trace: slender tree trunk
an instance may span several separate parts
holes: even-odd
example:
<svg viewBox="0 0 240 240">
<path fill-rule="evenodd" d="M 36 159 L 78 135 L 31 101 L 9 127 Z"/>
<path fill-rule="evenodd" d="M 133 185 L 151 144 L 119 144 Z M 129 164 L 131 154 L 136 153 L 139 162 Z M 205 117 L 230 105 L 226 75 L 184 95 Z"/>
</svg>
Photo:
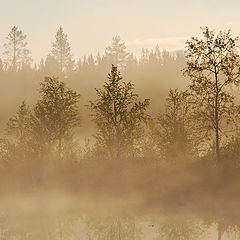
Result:
<svg viewBox="0 0 240 240">
<path fill-rule="evenodd" d="M 62 48 L 61 50 L 61 58 L 60 63 L 61 61 L 60 65 L 61 63 L 61 73 L 63 73 L 63 57 Z"/>
<path fill-rule="evenodd" d="M 218 96 L 217 98 L 218 93 L 216 96 L 215 111 L 215 115 L 216 131 L 216 153 L 218 165 L 220 162 L 220 153 L 219 138 L 219 123 L 218 108 Z"/>
<path fill-rule="evenodd" d="M 215 70 L 215 85 L 216 89 L 215 102 L 215 127 L 216 143 L 216 152 L 217 162 L 219 165 L 220 161 L 220 146 L 219 142 L 220 144 L 219 133 L 219 108 L 218 101 L 219 93 L 218 82 L 218 78 L 216 70 L 216 67 Z"/>
<path fill-rule="evenodd" d="M 218 84 L 218 80 L 216 72 L 216 67 L 215 69 L 215 80 L 216 88 L 215 105 L 215 121 L 216 127 L 215 131 L 216 135 L 216 151 L 217 163 L 220 164 L 220 154 L 219 137 L 219 114 L 218 109 L 219 111 L 218 100 L 219 93 Z M 218 234 L 218 240 L 221 240 L 222 238 L 221 222 L 219 220 L 218 223 L 218 230 L 217 228 Z"/>
<path fill-rule="evenodd" d="M 61 67 L 60 65 L 61 71 L 61 75 L 63 72 L 63 36 L 61 36 L 61 41 L 60 45 L 61 43 L 60 52 L 60 63 Z"/>
<path fill-rule="evenodd" d="M 14 72 L 16 72 L 16 29 L 14 32 L 13 47 L 13 60 L 12 67 Z"/>
<path fill-rule="evenodd" d="M 221 161 L 220 154 L 220 147 L 219 130 L 219 110 L 218 99 L 219 95 L 218 78 L 217 72 L 216 65 L 214 70 L 215 76 L 215 85 L 216 89 L 215 104 L 215 121 L 216 127 L 215 131 L 216 135 L 216 152 L 217 162 L 219 165 Z M 221 220 L 218 221 L 217 232 L 218 236 L 218 240 L 221 240 L 222 238 L 222 231 Z"/>
<path fill-rule="evenodd" d="M 117 121 L 117 117 L 118 115 L 115 101 L 115 99 L 113 103 L 114 117 L 114 122 L 116 134 L 116 138 L 115 155 L 116 161 L 119 161 L 120 157 L 120 150 L 121 152 L 120 143 L 120 131 L 119 126 L 120 128 L 119 124 L 121 124 Z M 121 116 L 120 117 L 121 119 Z"/>
</svg>

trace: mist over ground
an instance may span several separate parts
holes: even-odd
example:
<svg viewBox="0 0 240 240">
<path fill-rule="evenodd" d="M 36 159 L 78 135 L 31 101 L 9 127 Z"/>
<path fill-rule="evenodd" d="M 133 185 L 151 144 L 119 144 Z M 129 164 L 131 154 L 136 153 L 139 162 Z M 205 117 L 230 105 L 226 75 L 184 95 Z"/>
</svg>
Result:
<svg viewBox="0 0 240 240">
<path fill-rule="evenodd" d="M 17 26 L 13 26 L 7 36 L 0 62 L 0 82 L 1 86 L 0 103 L 1 118 L 0 123 L 1 134 L 0 143 L 0 236 L 5 239 L 86 239 L 91 240 L 166 239 L 170 240 L 209 239 L 236 239 L 240 238 L 239 225 L 239 180 L 240 176 L 239 109 L 240 58 L 239 53 L 239 39 L 231 34 L 230 30 L 215 31 L 207 27 L 202 27 L 202 36 L 190 38 L 186 41 L 185 50 L 169 51 L 160 49 L 158 45 L 152 49 L 144 48 L 140 57 L 130 53 L 120 36 L 115 36 L 103 54 L 85 56 L 78 61 L 74 61 L 67 35 L 61 25 L 57 30 L 50 54 L 37 65 L 33 62 L 31 52 L 28 48 L 27 37 Z"/>
</svg>

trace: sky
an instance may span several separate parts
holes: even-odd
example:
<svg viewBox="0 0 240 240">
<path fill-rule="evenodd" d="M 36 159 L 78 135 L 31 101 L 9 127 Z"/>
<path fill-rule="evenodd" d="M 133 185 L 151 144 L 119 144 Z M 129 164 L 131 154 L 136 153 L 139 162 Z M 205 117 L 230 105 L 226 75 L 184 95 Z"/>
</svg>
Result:
<svg viewBox="0 0 240 240">
<path fill-rule="evenodd" d="M 197 36 L 201 35 L 200 27 L 208 26 L 217 30 L 231 28 L 233 34 L 240 33 L 240 0 L 203 0 L 199 1 L 187 0 L 0 0 L 0 56 L 2 59 L 3 46 L 5 39 L 14 24 L 27 35 L 28 46 L 32 53 L 33 58 L 37 62 L 48 55 L 51 49 L 51 45 L 54 40 L 54 36 L 60 24 L 68 37 L 75 60 L 91 53 L 96 56 L 97 52 L 103 53 L 106 47 L 111 44 L 111 38 L 119 34 L 125 42 L 129 51 L 138 54 L 141 52 L 142 47 L 154 48 L 157 43 L 161 49 L 173 50 L 184 48 L 185 41 L 192 36 Z"/>
</svg>

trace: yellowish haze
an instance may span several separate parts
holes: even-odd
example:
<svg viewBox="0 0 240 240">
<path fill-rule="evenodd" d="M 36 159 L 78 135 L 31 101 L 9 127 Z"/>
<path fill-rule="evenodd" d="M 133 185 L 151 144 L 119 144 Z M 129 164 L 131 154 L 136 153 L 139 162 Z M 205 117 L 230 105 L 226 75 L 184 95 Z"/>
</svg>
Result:
<svg viewBox="0 0 240 240">
<path fill-rule="evenodd" d="M 36 0 L 38 1 L 24 0 L 20 1 L 16 0 L 7 1 L 1 0 L 0 29 L 1 27 L 0 40 L 0 57 L 3 50 L 2 46 L 8 33 L 13 25 L 17 25 L 22 31 L 28 35 L 29 48 L 31 49 L 34 60 L 38 62 L 41 58 L 45 58 L 49 52 L 56 32 L 59 26 L 62 25 L 64 30 L 68 35 L 71 44 L 75 60 L 91 53 L 95 55 L 99 51 L 103 53 L 106 46 L 110 44 L 111 38 L 116 35 L 119 35 L 126 41 L 129 51 L 139 54 L 142 47 L 152 47 L 159 43 L 160 48 L 171 50 L 179 49 L 184 47 L 185 39 L 190 36 L 200 35 L 201 32 L 199 28 L 206 25 L 212 28 L 219 29 L 231 28 L 234 35 L 237 34 L 240 28 L 240 21 L 238 10 L 240 6 L 239 1 L 235 0 L 212 0 L 194 1 L 184 0 L 180 1 L 174 0 L 168 1 L 158 0 L 117 0 L 113 1 L 107 0 L 49 0 Z"/>
</svg>

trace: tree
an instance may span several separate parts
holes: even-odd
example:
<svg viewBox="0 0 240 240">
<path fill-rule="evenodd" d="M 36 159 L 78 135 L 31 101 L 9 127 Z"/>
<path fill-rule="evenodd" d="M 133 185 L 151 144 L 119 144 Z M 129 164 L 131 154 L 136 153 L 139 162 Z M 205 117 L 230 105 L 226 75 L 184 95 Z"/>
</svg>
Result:
<svg viewBox="0 0 240 240">
<path fill-rule="evenodd" d="M 16 145 L 16 148 L 20 150 L 22 155 L 26 156 L 26 155 L 29 151 L 29 147 L 28 145 L 30 138 L 29 120 L 30 114 L 30 110 L 28 106 L 26 104 L 24 100 L 19 107 L 19 108 L 16 114 L 8 120 L 6 130 L 6 135 L 10 136 L 13 138 Z"/>
<path fill-rule="evenodd" d="M 180 91 L 177 89 L 174 90 L 170 89 L 166 102 L 165 112 L 158 115 L 155 130 L 155 135 L 158 140 L 160 147 L 164 153 L 167 162 L 176 163 L 182 163 L 188 160 L 193 157 L 192 139 L 191 116 L 191 109 L 189 99 L 189 95 L 188 91 Z"/>
<path fill-rule="evenodd" d="M 3 54 L 6 56 L 5 63 L 11 70 L 16 71 L 23 65 L 29 64 L 33 61 L 32 60 L 30 56 L 31 51 L 26 48 L 27 44 L 26 39 L 26 35 L 23 34 L 21 30 L 18 30 L 18 27 L 14 26 L 11 30 L 9 34 L 6 38 L 8 42 L 4 44 L 4 46 L 5 50 Z"/>
<path fill-rule="evenodd" d="M 27 125 L 30 111 L 28 106 L 26 105 L 25 101 L 23 101 L 20 106 L 18 110 L 16 115 L 10 118 L 7 124 L 7 128 L 6 129 L 7 135 L 10 135 L 15 137 L 21 142 L 23 142 L 26 137 L 27 129 Z"/>
<path fill-rule="evenodd" d="M 174 239 L 183 240 L 193 240 L 200 239 L 202 234 L 202 230 L 200 225 L 196 221 L 192 221 L 195 219 L 189 219 L 174 217 L 176 218 L 172 218 L 168 219 L 168 218 L 160 224 L 158 231 L 158 235 L 157 239 L 170 240 L 176 240 Z"/>
<path fill-rule="evenodd" d="M 117 214 L 110 214 L 108 215 L 99 217 L 95 215 L 94 217 L 90 215 L 91 216 L 87 217 L 85 221 L 87 233 L 89 239 L 104 240 L 113 240 L 111 239 L 120 240 L 139 240 L 141 237 L 141 231 L 137 225 L 134 218 L 127 216 L 121 216 Z"/>
<path fill-rule="evenodd" d="M 48 55 L 46 59 L 44 64 L 42 61 L 42 72 L 44 76 L 60 76 L 61 74 L 61 72 L 59 68 L 59 64 L 55 58 L 53 56 L 49 55 L 49 57 Z"/>
<path fill-rule="evenodd" d="M 41 97 L 33 109 L 31 120 L 31 124 L 32 130 L 36 140 L 42 143 L 43 148 L 48 150 L 47 152 L 57 143 L 58 158 L 61 159 L 62 154 L 63 140 L 72 134 L 72 129 L 80 124 L 79 112 L 77 103 L 78 103 L 80 97 L 81 96 L 74 91 L 66 87 L 65 83 L 53 77 L 45 77 L 44 81 L 40 85 L 40 95 Z"/>
<path fill-rule="evenodd" d="M 2 74 L 4 70 L 4 68 L 3 63 L 1 58 L 0 61 L 0 74 Z"/>
<path fill-rule="evenodd" d="M 123 69 L 126 66 L 127 60 L 129 53 L 127 53 L 125 43 L 123 42 L 121 42 L 121 40 L 120 36 L 115 36 L 117 37 L 112 38 L 112 45 L 106 48 L 106 56 L 110 62 L 119 68 L 119 69 Z"/>
<path fill-rule="evenodd" d="M 67 38 L 67 34 L 64 34 L 63 29 L 60 25 L 60 27 L 55 36 L 56 41 L 52 44 L 52 48 L 51 53 L 57 62 L 61 73 L 68 73 L 66 72 L 71 70 L 70 69 L 68 69 L 73 67 L 72 53 L 71 55 L 71 48 Z"/>
<path fill-rule="evenodd" d="M 184 74 L 190 77 L 191 82 L 189 87 L 194 101 L 196 117 L 198 122 L 202 122 L 201 131 L 205 130 L 208 136 L 215 132 L 215 149 L 217 161 L 219 164 L 221 160 L 220 152 L 221 140 L 220 134 L 223 132 L 223 127 L 227 120 L 228 121 L 233 120 L 234 106 L 234 98 L 230 91 L 230 85 L 239 85 L 240 65 L 237 42 L 239 38 L 232 37 L 230 31 L 221 31 L 216 35 L 214 30 L 210 30 L 206 27 L 202 29 L 203 33 L 203 38 L 201 39 L 194 37 L 190 40 L 186 42 L 186 54 L 187 66 L 184 70 Z"/>
<path fill-rule="evenodd" d="M 145 112 L 150 102 L 148 98 L 143 101 L 137 101 L 138 94 L 134 93 L 134 85 L 130 82 L 123 82 L 118 67 L 112 65 L 111 73 L 108 76 L 108 81 L 104 83 L 103 89 L 96 89 L 97 97 L 98 97 L 94 102 L 90 101 L 90 107 L 93 113 L 92 112 L 93 121 L 97 124 L 98 132 L 96 138 L 99 144 L 107 148 L 112 160 L 119 160 L 123 154 L 127 155 L 127 150 L 131 150 L 134 146 L 134 142 L 141 136 L 141 124 L 148 119 L 148 115 Z"/>
</svg>

